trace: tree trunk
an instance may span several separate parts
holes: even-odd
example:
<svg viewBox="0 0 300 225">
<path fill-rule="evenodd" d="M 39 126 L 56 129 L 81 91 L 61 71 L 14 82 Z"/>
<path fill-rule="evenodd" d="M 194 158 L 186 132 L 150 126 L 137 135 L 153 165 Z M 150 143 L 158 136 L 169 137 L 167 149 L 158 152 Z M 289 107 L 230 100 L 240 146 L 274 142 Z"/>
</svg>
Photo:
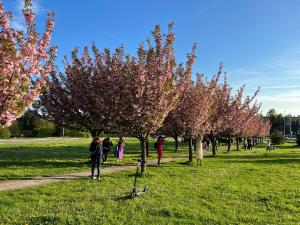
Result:
<svg viewBox="0 0 300 225">
<path fill-rule="evenodd" d="M 215 136 L 212 136 L 211 145 L 212 143 L 212 151 L 214 157 L 216 154 L 216 145 Z"/>
<path fill-rule="evenodd" d="M 188 139 L 189 145 L 189 162 L 192 162 L 193 156 L 193 152 L 192 141 L 192 137 Z"/>
<path fill-rule="evenodd" d="M 240 149 L 240 138 L 239 137 L 237 138 L 236 139 L 237 151 L 241 150 Z"/>
<path fill-rule="evenodd" d="M 146 156 L 149 157 L 149 142 L 148 137 L 145 142 L 146 144 Z"/>
<path fill-rule="evenodd" d="M 200 165 L 202 165 L 203 155 L 203 139 L 202 134 L 201 136 L 196 138 L 196 153 L 197 165 L 200 161 Z"/>
<path fill-rule="evenodd" d="M 178 152 L 178 136 L 176 135 L 173 137 L 175 141 L 175 152 Z"/>
<path fill-rule="evenodd" d="M 228 137 L 228 143 L 227 148 L 228 146 L 227 152 L 230 152 L 231 148 L 231 137 Z"/>
<path fill-rule="evenodd" d="M 141 149 L 141 175 L 143 175 L 144 176 L 146 172 L 146 142 L 147 138 L 140 138 L 139 141 L 140 139 Z"/>
</svg>

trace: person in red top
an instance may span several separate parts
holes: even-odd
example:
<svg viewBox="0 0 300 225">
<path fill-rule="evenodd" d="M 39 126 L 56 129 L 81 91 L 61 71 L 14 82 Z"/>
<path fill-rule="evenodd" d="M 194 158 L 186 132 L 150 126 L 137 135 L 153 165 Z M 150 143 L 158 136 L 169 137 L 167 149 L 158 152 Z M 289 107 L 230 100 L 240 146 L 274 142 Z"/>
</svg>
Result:
<svg viewBox="0 0 300 225">
<path fill-rule="evenodd" d="M 156 146 L 156 150 L 158 157 L 158 165 L 160 165 L 160 161 L 163 156 L 163 146 L 165 142 L 163 137 L 161 136 L 159 136 L 156 143 L 157 143 Z"/>
</svg>

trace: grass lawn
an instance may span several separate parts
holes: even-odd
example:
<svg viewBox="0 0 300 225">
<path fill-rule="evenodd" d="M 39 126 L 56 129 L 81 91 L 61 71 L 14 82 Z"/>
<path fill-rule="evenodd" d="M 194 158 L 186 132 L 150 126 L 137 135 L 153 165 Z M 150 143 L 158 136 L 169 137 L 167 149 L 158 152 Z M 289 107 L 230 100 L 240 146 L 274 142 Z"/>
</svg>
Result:
<svg viewBox="0 0 300 225">
<path fill-rule="evenodd" d="M 91 139 L 78 139 L 68 140 L 60 140 L 56 142 L 50 140 L 47 142 L 21 143 L 0 143 L 0 181 L 22 179 L 26 179 L 37 176 L 46 176 L 88 170 L 90 165 L 89 162 L 89 146 Z M 115 150 L 116 144 L 109 154 L 108 163 L 103 166 L 119 165 L 136 162 L 140 154 L 140 147 L 139 140 L 134 138 L 125 138 L 126 147 L 125 145 L 124 161 L 120 162 L 116 162 L 116 158 L 112 154 Z M 182 153 L 174 153 L 174 144 L 172 139 L 168 139 L 165 148 L 165 157 L 169 156 L 182 155 Z M 153 149 L 153 145 L 154 139 L 150 139 L 150 159 L 156 158 L 156 154 Z M 182 151 L 186 151 L 186 146 L 181 146 Z M 112 140 L 114 144 L 117 143 L 117 139 L 113 138 Z"/>
<path fill-rule="evenodd" d="M 96 181 L 86 178 L 74 181 L 69 181 L 33 188 L 0 193 L 0 224 L 277 224 L 300 224 L 300 149 L 294 147 L 292 143 L 287 143 L 278 150 L 266 153 L 264 147 L 240 152 L 222 153 L 215 157 L 206 157 L 203 166 L 187 165 L 183 160 L 159 166 L 149 166 L 146 178 L 137 180 L 140 188 L 149 184 L 150 188 L 146 194 L 133 200 L 125 198 L 131 190 L 134 171 L 107 175 L 100 181 Z M 83 158 L 86 151 L 86 143 L 80 141 L 82 150 L 75 153 Z M 47 151 L 52 152 L 51 147 Z M 74 156 L 73 161 L 78 159 Z M 77 149 L 74 145 L 72 148 Z"/>
</svg>

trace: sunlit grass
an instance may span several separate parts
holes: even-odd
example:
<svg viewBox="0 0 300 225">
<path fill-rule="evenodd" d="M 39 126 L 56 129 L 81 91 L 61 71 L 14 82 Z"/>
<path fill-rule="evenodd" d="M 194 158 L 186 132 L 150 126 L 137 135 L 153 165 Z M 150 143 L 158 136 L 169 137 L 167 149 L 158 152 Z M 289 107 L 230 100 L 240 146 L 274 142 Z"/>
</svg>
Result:
<svg viewBox="0 0 300 225">
<path fill-rule="evenodd" d="M 141 190 L 144 185 L 149 185 L 150 189 L 146 194 L 133 200 L 127 199 L 132 187 L 134 171 L 105 175 L 101 181 L 96 181 L 86 178 L 74 181 L 63 182 L 35 188 L 0 193 L 0 224 L 153 224 L 289 224 L 299 224 L 300 218 L 300 149 L 295 147 L 288 143 L 278 150 L 266 153 L 265 146 L 245 151 L 218 154 L 217 157 L 205 157 L 203 166 L 187 165 L 185 159 L 159 166 L 149 166 L 147 177 L 138 180 L 138 186 Z"/>
</svg>

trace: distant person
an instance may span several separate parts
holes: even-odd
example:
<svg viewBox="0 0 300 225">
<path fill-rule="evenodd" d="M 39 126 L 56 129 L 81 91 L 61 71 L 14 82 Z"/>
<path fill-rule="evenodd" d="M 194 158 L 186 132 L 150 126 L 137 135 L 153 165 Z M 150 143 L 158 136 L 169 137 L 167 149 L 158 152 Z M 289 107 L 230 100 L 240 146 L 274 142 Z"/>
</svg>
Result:
<svg viewBox="0 0 300 225">
<path fill-rule="evenodd" d="M 205 139 L 202 141 L 203 145 L 203 149 L 207 152 L 209 152 L 209 149 L 210 143 L 209 139 Z"/>
<path fill-rule="evenodd" d="M 100 172 L 101 162 L 103 151 L 103 149 L 101 141 L 99 138 L 100 137 L 95 137 L 93 141 L 91 142 L 90 147 L 91 166 L 91 175 L 92 179 L 100 179 Z M 94 172 L 96 166 L 97 170 L 97 177 L 94 176 Z"/>
<path fill-rule="evenodd" d="M 123 159 L 124 149 L 125 143 L 122 137 L 120 137 L 117 144 L 117 159 L 118 157 L 117 161 L 121 161 Z"/>
<path fill-rule="evenodd" d="M 208 138 L 206 141 L 207 149 L 207 151 L 210 151 L 211 142 Z"/>
<path fill-rule="evenodd" d="M 158 156 L 158 160 L 157 164 L 160 165 L 160 162 L 163 156 L 163 150 L 164 142 L 165 144 L 164 138 L 163 136 L 159 136 L 156 143 L 155 148 L 156 146 L 156 151 Z"/>
<path fill-rule="evenodd" d="M 243 142 L 244 144 L 244 149 L 247 149 L 248 148 L 247 144 L 247 140 L 245 138 Z"/>
<path fill-rule="evenodd" d="M 247 148 L 250 150 L 252 150 L 252 141 L 249 137 L 247 140 Z"/>
<path fill-rule="evenodd" d="M 270 139 L 267 144 L 266 152 L 267 151 L 271 151 L 271 144 Z"/>
<path fill-rule="evenodd" d="M 111 148 L 113 145 L 111 141 L 110 142 L 110 138 L 105 138 L 102 143 L 103 149 L 103 162 L 105 163 L 107 162 L 107 158 L 109 151 L 110 153 Z"/>
<path fill-rule="evenodd" d="M 202 144 L 203 142 L 203 149 L 206 151 L 204 152 L 208 152 L 208 142 L 205 140 L 203 140 Z"/>
</svg>

